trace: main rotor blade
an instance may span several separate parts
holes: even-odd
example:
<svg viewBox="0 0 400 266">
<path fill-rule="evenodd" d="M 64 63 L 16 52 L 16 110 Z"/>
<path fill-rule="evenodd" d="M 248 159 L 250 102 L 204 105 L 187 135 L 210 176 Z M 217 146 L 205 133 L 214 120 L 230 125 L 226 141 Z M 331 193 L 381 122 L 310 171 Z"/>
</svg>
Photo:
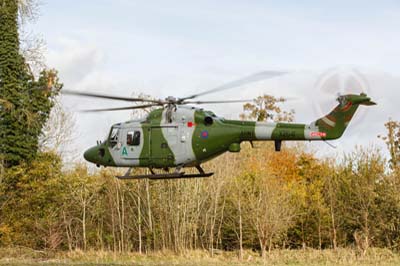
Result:
<svg viewBox="0 0 400 266">
<path fill-rule="evenodd" d="M 239 103 L 252 102 L 255 100 L 253 99 L 249 99 L 245 100 L 232 100 L 210 101 L 185 101 L 181 103 L 183 104 L 211 104 L 228 103 Z"/>
<path fill-rule="evenodd" d="M 123 97 L 111 95 L 92 93 L 67 90 L 62 90 L 61 92 L 62 94 L 78 96 L 88 97 L 105 99 L 116 100 L 126 101 L 133 102 L 148 102 L 155 103 L 164 104 L 164 102 L 165 101 L 140 98 Z"/>
<path fill-rule="evenodd" d="M 246 84 L 255 82 L 283 75 L 288 73 L 289 72 L 275 71 L 264 71 L 246 77 L 238 80 L 233 81 L 212 89 L 206 91 L 191 95 L 187 97 L 181 98 L 178 100 L 182 101 L 195 98 L 204 95 L 229 89 L 241 86 Z"/>
<path fill-rule="evenodd" d="M 122 107 L 112 108 L 96 109 L 92 109 L 80 110 L 80 112 L 96 112 L 113 111 L 127 110 L 138 109 L 142 109 L 150 107 L 159 106 L 163 106 L 160 104 L 149 104 L 145 105 L 140 105 L 136 106 Z"/>
<path fill-rule="evenodd" d="M 246 99 L 244 100 L 224 100 L 218 101 L 220 100 L 212 101 L 185 101 L 180 104 L 210 104 L 229 103 L 250 103 L 255 101 L 257 99 Z M 295 101 L 300 99 L 297 97 L 282 97 L 277 99 L 281 99 L 285 102 L 290 101 Z"/>
</svg>

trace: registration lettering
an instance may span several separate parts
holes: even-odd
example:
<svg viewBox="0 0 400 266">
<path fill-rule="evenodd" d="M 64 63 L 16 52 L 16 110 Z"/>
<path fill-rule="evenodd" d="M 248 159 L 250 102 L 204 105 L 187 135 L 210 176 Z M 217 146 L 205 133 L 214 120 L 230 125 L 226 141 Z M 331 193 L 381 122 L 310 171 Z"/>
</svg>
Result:
<svg viewBox="0 0 400 266">
<path fill-rule="evenodd" d="M 312 137 L 326 137 L 326 133 L 324 132 L 311 132 L 310 135 Z"/>
</svg>

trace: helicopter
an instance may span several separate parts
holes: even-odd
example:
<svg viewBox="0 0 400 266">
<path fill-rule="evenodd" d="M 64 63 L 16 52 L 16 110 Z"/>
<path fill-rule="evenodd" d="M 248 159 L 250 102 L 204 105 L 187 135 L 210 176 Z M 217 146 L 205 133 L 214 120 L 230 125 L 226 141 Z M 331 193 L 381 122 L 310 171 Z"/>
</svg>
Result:
<svg viewBox="0 0 400 266">
<path fill-rule="evenodd" d="M 116 177 L 122 179 L 162 179 L 210 177 L 213 172 L 205 172 L 201 164 L 214 158 L 228 151 L 235 153 L 240 152 L 242 142 L 250 142 L 253 147 L 253 141 L 273 141 L 277 152 L 281 151 L 282 141 L 326 141 L 340 138 L 360 105 L 368 106 L 376 104 L 365 93 L 341 95 L 337 98 L 338 104 L 329 114 L 309 124 L 260 122 L 236 120 L 232 120 L 217 116 L 211 111 L 202 109 L 194 106 L 204 104 L 224 104 L 252 101 L 248 100 L 197 101 L 192 99 L 208 94 L 240 86 L 249 83 L 284 75 L 286 72 L 270 71 L 264 71 L 216 88 L 180 98 L 170 96 L 165 99 L 150 99 L 118 96 L 76 91 L 63 91 L 64 94 L 78 96 L 133 102 L 142 104 L 124 107 L 85 110 L 85 112 L 99 112 L 150 108 L 159 107 L 141 119 L 113 124 L 106 138 L 84 152 L 84 158 L 99 167 L 124 167 L 128 168 L 126 175 Z M 150 174 L 138 175 L 131 175 L 132 168 L 146 168 L 150 169 Z M 199 173 L 185 173 L 184 168 L 195 167 Z M 155 169 L 164 169 L 160 174 Z M 169 168 L 176 168 L 172 173 Z"/>
</svg>

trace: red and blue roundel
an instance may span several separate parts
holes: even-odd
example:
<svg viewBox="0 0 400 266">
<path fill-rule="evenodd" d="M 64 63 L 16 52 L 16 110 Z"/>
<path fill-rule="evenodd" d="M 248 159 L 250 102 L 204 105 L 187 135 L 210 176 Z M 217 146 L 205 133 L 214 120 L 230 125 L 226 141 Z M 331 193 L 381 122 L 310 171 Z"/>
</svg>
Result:
<svg viewBox="0 0 400 266">
<path fill-rule="evenodd" d="M 207 130 L 203 130 L 202 132 L 201 130 L 200 136 L 201 138 L 206 139 L 208 138 L 209 134 Z"/>
</svg>

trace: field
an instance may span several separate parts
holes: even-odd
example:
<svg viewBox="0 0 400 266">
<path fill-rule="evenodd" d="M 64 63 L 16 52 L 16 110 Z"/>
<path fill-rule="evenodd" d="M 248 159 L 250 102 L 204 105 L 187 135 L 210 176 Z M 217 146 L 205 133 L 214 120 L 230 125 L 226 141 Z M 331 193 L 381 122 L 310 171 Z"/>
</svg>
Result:
<svg viewBox="0 0 400 266">
<path fill-rule="evenodd" d="M 85 252 L 78 251 L 70 252 L 60 252 L 56 253 L 32 250 L 20 248 L 18 249 L 0 249 L 0 265 L 141 265 L 145 266 L 150 265 L 191 265 L 195 266 L 210 265 L 274 265 L 278 266 L 283 265 L 354 265 L 400 265 L 400 255 L 385 249 L 371 249 L 364 255 L 354 250 L 349 249 L 327 250 L 322 251 L 309 249 L 305 250 L 279 250 L 273 251 L 264 259 L 260 258 L 258 254 L 250 251 L 244 252 L 244 258 L 241 262 L 237 257 L 237 254 L 233 252 L 222 252 L 211 257 L 209 253 L 205 251 L 192 251 L 179 255 L 169 252 L 146 254 L 130 253 L 118 254 L 120 253 L 91 251 Z"/>
</svg>

